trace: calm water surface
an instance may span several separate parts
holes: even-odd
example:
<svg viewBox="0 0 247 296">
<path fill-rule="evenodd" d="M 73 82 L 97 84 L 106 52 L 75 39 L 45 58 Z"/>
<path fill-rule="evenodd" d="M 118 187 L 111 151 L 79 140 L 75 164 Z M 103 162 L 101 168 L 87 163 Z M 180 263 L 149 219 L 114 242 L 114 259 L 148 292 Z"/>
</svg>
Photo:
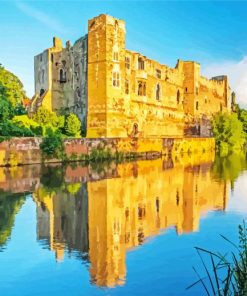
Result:
<svg viewBox="0 0 247 296">
<path fill-rule="evenodd" d="M 201 269 L 200 262 L 195 250 L 195 246 L 222 252 L 229 250 L 229 245 L 219 237 L 221 233 L 233 241 L 237 241 L 237 227 L 247 215 L 247 163 L 245 155 L 214 159 L 213 155 L 204 154 L 200 156 L 184 156 L 179 159 L 162 159 L 121 164 L 91 165 L 76 164 L 63 166 L 58 165 L 46 166 L 29 166 L 13 168 L 0 168 L 0 295 L 162 295 L 204 295 L 200 285 L 188 291 L 185 288 L 197 279 L 191 266 Z"/>
</svg>

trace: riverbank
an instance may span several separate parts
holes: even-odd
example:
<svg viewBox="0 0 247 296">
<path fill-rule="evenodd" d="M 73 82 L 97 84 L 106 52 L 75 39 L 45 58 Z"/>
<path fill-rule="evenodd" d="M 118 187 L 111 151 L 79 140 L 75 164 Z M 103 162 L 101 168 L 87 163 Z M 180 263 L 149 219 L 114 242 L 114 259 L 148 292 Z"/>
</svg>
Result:
<svg viewBox="0 0 247 296">
<path fill-rule="evenodd" d="M 33 138 L 12 138 L 0 143 L 0 166 L 13 166 L 29 164 L 34 164 L 58 162 L 73 161 L 99 161 L 102 159 L 117 159 L 119 160 L 131 158 L 139 158 L 143 159 L 158 158 L 162 156 L 177 155 L 187 153 L 202 153 L 215 150 L 215 142 L 214 138 L 160 138 L 156 139 L 152 138 L 102 138 L 98 139 L 76 138 L 64 139 L 64 150 L 61 158 L 48 158 L 44 156 L 40 148 L 40 144 L 42 143 L 42 138 L 35 137 Z"/>
</svg>

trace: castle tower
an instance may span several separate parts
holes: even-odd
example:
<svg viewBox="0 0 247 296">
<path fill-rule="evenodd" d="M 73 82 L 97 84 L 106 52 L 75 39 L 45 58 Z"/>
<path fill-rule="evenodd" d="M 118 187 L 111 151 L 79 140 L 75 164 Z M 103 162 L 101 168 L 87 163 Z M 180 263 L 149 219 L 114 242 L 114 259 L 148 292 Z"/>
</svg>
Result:
<svg viewBox="0 0 247 296">
<path fill-rule="evenodd" d="M 125 24 L 122 20 L 118 20 L 108 15 L 101 15 L 88 21 L 88 112 L 87 137 L 110 137 L 117 133 L 121 137 L 121 130 L 115 130 L 119 128 L 119 122 L 123 122 L 124 118 L 123 111 L 121 104 L 124 96 L 123 92 L 124 90 L 124 74 L 125 68 L 124 64 L 125 60 Z"/>
<path fill-rule="evenodd" d="M 200 112 L 200 106 L 198 97 L 199 93 L 199 86 L 200 68 L 200 64 L 193 62 L 189 61 L 185 61 L 184 63 L 183 61 L 184 81 L 184 112 L 193 116 L 198 116 Z"/>
</svg>

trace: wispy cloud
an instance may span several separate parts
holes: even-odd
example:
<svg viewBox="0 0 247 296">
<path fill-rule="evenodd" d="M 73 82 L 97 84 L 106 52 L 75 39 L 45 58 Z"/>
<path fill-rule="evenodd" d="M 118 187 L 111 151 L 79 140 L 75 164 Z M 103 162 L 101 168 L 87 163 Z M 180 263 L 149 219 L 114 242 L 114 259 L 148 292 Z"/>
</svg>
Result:
<svg viewBox="0 0 247 296">
<path fill-rule="evenodd" d="M 228 75 L 232 91 L 235 91 L 236 95 L 237 101 L 242 107 L 247 107 L 247 56 L 245 56 L 242 60 L 238 61 L 228 61 L 221 63 L 216 63 L 209 65 L 208 65 L 202 69 L 202 72 L 204 76 L 210 77 L 218 75 Z"/>
<path fill-rule="evenodd" d="M 53 17 L 49 16 L 45 13 L 23 2 L 19 2 L 19 0 L 16 4 L 17 8 L 25 14 L 30 17 L 41 23 L 51 29 L 57 32 L 61 33 L 66 31 L 64 27 Z"/>
</svg>

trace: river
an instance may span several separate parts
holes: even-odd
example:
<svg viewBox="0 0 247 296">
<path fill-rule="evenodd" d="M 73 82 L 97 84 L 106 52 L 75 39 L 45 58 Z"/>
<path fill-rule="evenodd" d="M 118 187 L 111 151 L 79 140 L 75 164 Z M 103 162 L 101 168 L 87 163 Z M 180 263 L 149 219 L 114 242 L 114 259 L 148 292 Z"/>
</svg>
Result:
<svg viewBox="0 0 247 296">
<path fill-rule="evenodd" d="M 247 217 L 247 162 L 245 154 L 233 155 L 224 158 L 216 157 L 212 154 L 205 153 L 201 155 L 184 155 L 180 157 L 122 163 L 88 164 L 79 163 L 44 165 L 36 165 L 8 168 L 0 168 L 0 294 L 5 296 L 12 295 L 170 295 L 204 295 L 203 289 L 199 284 L 187 291 L 186 288 L 197 279 L 193 266 L 203 275 L 203 270 L 195 246 L 223 253 L 231 249 L 230 245 L 220 237 L 220 233 L 236 243 L 238 238 L 238 225 Z"/>
</svg>

